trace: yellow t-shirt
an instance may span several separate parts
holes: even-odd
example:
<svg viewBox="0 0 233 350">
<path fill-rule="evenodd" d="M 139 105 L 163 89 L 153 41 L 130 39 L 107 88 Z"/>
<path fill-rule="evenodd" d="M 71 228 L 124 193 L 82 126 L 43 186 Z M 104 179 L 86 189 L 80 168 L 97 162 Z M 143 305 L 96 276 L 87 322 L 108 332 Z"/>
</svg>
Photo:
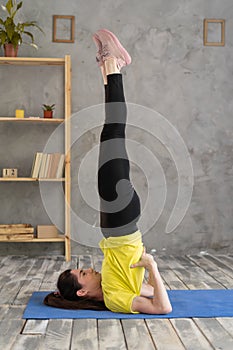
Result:
<svg viewBox="0 0 233 350">
<path fill-rule="evenodd" d="M 143 251 L 143 245 L 140 231 L 136 231 L 135 233 L 125 236 L 104 238 L 100 241 L 99 245 L 104 254 L 104 258 L 102 266 L 102 288 L 104 297 L 104 301 L 107 308 L 114 312 L 131 313 L 138 313 L 132 311 L 131 307 L 133 299 L 140 294 L 145 271 L 145 268 L 130 268 L 130 265 L 139 261 Z"/>
</svg>

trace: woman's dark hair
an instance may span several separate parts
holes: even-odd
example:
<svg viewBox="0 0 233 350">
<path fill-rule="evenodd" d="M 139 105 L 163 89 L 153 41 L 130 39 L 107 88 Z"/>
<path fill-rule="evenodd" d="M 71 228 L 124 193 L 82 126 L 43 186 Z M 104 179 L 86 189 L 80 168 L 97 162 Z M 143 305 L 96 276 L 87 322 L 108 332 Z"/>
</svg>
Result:
<svg viewBox="0 0 233 350">
<path fill-rule="evenodd" d="M 47 295 L 44 300 L 44 304 L 55 307 L 59 308 L 70 309 L 82 309 L 103 310 L 107 310 L 107 309 L 103 301 L 99 301 L 92 299 L 87 298 L 89 297 L 80 297 L 75 293 L 83 287 L 78 281 L 76 277 L 71 273 L 71 268 L 61 273 L 58 279 L 57 286 L 59 292 L 54 292 Z"/>
<path fill-rule="evenodd" d="M 68 300 L 73 301 L 77 300 L 78 296 L 77 296 L 76 292 L 82 288 L 82 286 L 78 281 L 76 277 L 76 276 L 71 273 L 71 269 L 68 269 L 60 274 L 60 275 L 57 282 L 57 287 L 62 297 Z"/>
</svg>

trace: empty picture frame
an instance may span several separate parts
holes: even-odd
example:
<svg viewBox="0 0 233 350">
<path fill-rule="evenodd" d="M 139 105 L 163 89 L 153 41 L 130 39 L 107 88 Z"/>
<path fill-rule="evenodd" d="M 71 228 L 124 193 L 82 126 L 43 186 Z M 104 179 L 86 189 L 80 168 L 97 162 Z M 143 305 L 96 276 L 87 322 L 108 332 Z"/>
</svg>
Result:
<svg viewBox="0 0 233 350">
<path fill-rule="evenodd" d="M 75 39 L 75 16 L 63 15 L 54 15 L 53 18 L 53 42 L 66 43 L 74 43 Z"/>
<path fill-rule="evenodd" d="M 224 46 L 225 44 L 225 20 L 223 19 L 204 19 L 204 45 L 207 46 Z"/>
</svg>

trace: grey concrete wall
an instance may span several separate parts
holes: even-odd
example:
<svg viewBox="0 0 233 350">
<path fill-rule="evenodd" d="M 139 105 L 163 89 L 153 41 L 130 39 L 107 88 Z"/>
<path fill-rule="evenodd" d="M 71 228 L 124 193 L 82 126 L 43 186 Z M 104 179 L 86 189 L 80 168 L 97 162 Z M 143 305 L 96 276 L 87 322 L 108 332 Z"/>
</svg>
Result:
<svg viewBox="0 0 233 350">
<path fill-rule="evenodd" d="M 232 99 L 233 9 L 232 0 L 195 0 L 143 0 L 108 0 L 76 0 L 64 1 L 42 0 L 36 3 L 29 0 L 24 0 L 22 19 L 36 19 L 46 33 L 46 37 L 35 31 L 36 42 L 40 45 L 38 52 L 23 44 L 18 56 L 61 57 L 69 53 L 72 58 L 72 111 L 77 114 L 72 126 L 74 140 L 85 125 L 85 119 L 90 130 L 79 137 L 72 147 L 72 231 L 75 239 L 83 246 L 97 247 L 100 232 L 91 226 L 98 225 L 98 213 L 81 196 L 78 176 L 80 167 L 89 151 L 98 145 L 100 127 L 91 121 L 100 111 L 102 107 L 93 107 L 103 101 L 103 91 L 101 77 L 95 62 L 95 47 L 92 41 L 92 33 L 102 27 L 108 28 L 117 34 L 132 56 L 132 65 L 123 71 L 127 101 L 139 105 L 138 112 L 143 111 L 143 106 L 159 113 L 177 129 L 183 139 L 191 156 L 194 173 L 194 188 L 191 202 L 187 212 L 179 226 L 171 234 L 164 231 L 177 197 L 178 185 L 177 169 L 166 147 L 155 136 L 135 127 L 128 127 L 128 137 L 140 143 L 155 154 L 164 172 L 167 183 L 167 195 L 164 209 L 159 219 L 143 237 L 148 249 L 155 248 L 158 252 L 183 253 L 214 250 L 224 252 L 232 252 L 233 215 L 232 150 L 233 103 Z M 41 115 L 41 103 L 56 103 L 56 116 L 61 116 L 65 107 L 60 87 L 63 81 L 62 69 L 58 67 L 8 67 L 0 67 L 0 116 L 12 116 L 16 107 L 23 107 L 28 115 Z M 53 127 L 0 124 L 0 167 L 18 167 L 21 176 L 29 175 L 34 152 L 41 150 L 53 131 Z M 35 184 L 14 184 L 0 183 L 0 223 L 12 222 L 49 223 L 49 218 L 41 202 L 39 190 Z M 52 18 L 53 14 L 76 15 L 75 44 L 52 43 Z M 203 47 L 203 18 L 221 18 L 226 20 L 226 47 Z M 132 178 L 141 197 L 144 209 L 151 186 L 155 189 L 159 173 L 151 172 L 147 177 L 134 161 L 132 167 Z M 41 245 L 1 244 L 0 253 L 24 252 L 41 253 Z M 93 172 L 96 165 L 86 163 L 86 177 L 82 183 L 82 192 L 92 197 L 91 188 L 95 188 L 96 182 Z M 148 228 L 158 212 L 162 200 L 159 193 L 147 213 Z M 61 246 L 44 245 L 43 251 L 53 253 L 62 250 Z M 72 254 L 80 251 L 80 244 L 73 242 Z M 81 218 L 88 226 L 77 225 L 77 218 Z M 140 146 L 136 155 L 140 164 Z M 97 194 L 93 192 L 93 204 Z"/>
</svg>

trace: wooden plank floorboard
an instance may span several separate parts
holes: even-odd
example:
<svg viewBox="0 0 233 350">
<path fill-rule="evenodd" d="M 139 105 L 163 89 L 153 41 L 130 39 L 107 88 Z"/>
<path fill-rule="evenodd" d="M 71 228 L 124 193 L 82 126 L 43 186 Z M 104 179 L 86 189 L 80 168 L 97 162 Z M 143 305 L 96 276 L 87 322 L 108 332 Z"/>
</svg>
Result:
<svg viewBox="0 0 233 350">
<path fill-rule="evenodd" d="M 9 305 L 1 305 L 0 308 L 0 323 L 1 321 L 5 316 L 7 313 L 9 309 Z"/>
<path fill-rule="evenodd" d="M 103 257 L 103 255 L 97 255 L 93 256 L 93 264 L 94 268 L 96 271 L 101 272 Z"/>
<path fill-rule="evenodd" d="M 35 261 L 27 276 L 29 278 L 34 278 L 43 280 L 44 277 L 50 263 L 51 263 L 51 259 L 45 257 L 43 258 L 39 258 L 35 259 Z"/>
<path fill-rule="evenodd" d="M 13 257 L 9 257 L 9 258 L 5 260 L 4 264 L 1 266 L 0 271 L 0 296 L 2 290 L 5 286 L 7 283 L 11 282 L 12 277 L 18 278 L 18 276 L 16 276 L 16 272 L 23 264 L 25 267 L 25 257 L 19 257 L 21 258 Z M 0 297 L 0 303 L 2 303 L 2 299 Z"/>
<path fill-rule="evenodd" d="M 174 350 L 183 350 L 185 349 L 177 333 L 174 329 L 172 324 L 171 323 L 168 319 L 148 319 L 147 318 L 146 323 L 157 350 L 171 349 Z"/>
<path fill-rule="evenodd" d="M 0 270 L 1 268 L 1 267 L 5 265 L 5 263 L 9 258 L 9 256 L 0 256 Z"/>
<path fill-rule="evenodd" d="M 152 337 L 151 337 L 146 324 L 144 320 L 140 319 L 137 320 L 133 319 L 124 319 L 121 321 L 125 338 L 127 349 L 134 350 L 142 349 L 145 350 L 152 350 L 156 349 L 153 342 Z"/>
<path fill-rule="evenodd" d="M 19 335 L 24 324 L 24 319 L 23 321 L 20 317 L 19 319 L 14 319 L 4 318 L 0 323 L 0 327 L 1 331 L 0 334 L 0 341 L 1 349 L 8 350 L 10 350 L 15 341 L 16 337 Z"/>
<path fill-rule="evenodd" d="M 209 342 L 196 325 L 193 321 L 192 319 L 171 319 L 171 323 L 172 323 L 176 332 L 187 350 L 210 350 L 215 348 L 209 343 Z"/>
<path fill-rule="evenodd" d="M 224 288 L 220 282 L 216 281 L 216 279 L 204 269 L 193 261 L 193 260 L 188 257 L 184 256 L 182 257 L 177 257 L 177 259 L 191 274 L 191 279 L 197 279 L 196 283 L 197 287 L 197 288 L 204 289 L 220 289 Z M 198 286 L 199 282 L 200 284 L 199 288 Z M 192 289 L 194 288 L 189 288 Z"/>
<path fill-rule="evenodd" d="M 98 320 L 99 345 L 99 350 L 111 349 L 112 350 L 125 350 L 127 349 L 121 324 L 120 320 L 114 319 L 109 319 L 107 320 Z"/>
<path fill-rule="evenodd" d="M 227 263 L 225 264 L 233 269 L 233 257 L 232 257 L 228 255 L 227 256 L 225 255 L 218 255 L 218 257 L 221 261 Z"/>
<path fill-rule="evenodd" d="M 28 301 L 34 291 L 38 291 L 40 289 L 41 281 L 42 283 L 41 279 L 33 279 L 31 280 L 26 280 L 20 289 L 14 301 L 14 304 L 17 305 L 23 305 L 27 304 Z"/>
<path fill-rule="evenodd" d="M 28 319 L 26 323 L 24 328 L 22 332 L 22 334 L 27 335 L 32 335 L 39 334 L 41 335 L 46 333 L 47 325 L 48 327 L 48 320 L 36 320 Z"/>
<path fill-rule="evenodd" d="M 194 321 L 197 325 L 201 331 L 209 341 L 215 349 L 228 350 L 232 350 L 233 348 L 233 339 L 229 334 L 221 325 L 216 319 L 212 318 L 204 318 L 202 319 L 194 319 Z"/>
<path fill-rule="evenodd" d="M 233 336 L 233 317 L 231 317 L 226 318 L 216 318 L 218 321 L 222 326 L 228 333 L 232 338 Z"/>
<path fill-rule="evenodd" d="M 232 278 L 233 278 L 233 267 L 229 266 L 229 264 L 222 261 L 221 260 L 221 259 L 215 256 L 210 255 L 206 254 L 208 255 L 205 255 L 205 258 L 211 261 L 218 266 L 218 268 L 224 272 L 227 275 Z"/>
<path fill-rule="evenodd" d="M 23 329 L 25 322 L 26 321 L 22 319 L 23 310 L 24 312 L 24 307 L 22 306 L 17 306 L 11 305 L 13 306 L 8 306 L 6 310 L 4 310 L 4 314 L 0 322 L 0 348 L 5 350 L 6 349 L 11 349 L 11 346 L 16 342 L 16 338 L 20 335 L 22 329 Z"/>
<path fill-rule="evenodd" d="M 36 350 L 40 349 L 42 350 L 41 345 L 42 336 L 40 335 L 27 335 L 19 334 L 15 339 L 10 350 Z M 45 350 L 44 348 L 43 350 Z"/>
<path fill-rule="evenodd" d="M 182 281 L 180 279 L 174 272 L 173 270 L 169 269 L 159 269 L 160 272 L 163 278 L 166 282 L 169 287 L 169 289 L 180 289 L 178 290 L 188 289 L 185 283 Z"/>
<path fill-rule="evenodd" d="M 98 337 L 97 320 L 95 319 L 77 319 L 73 321 L 73 327 L 72 336 L 71 349 L 74 350 L 98 349 Z"/>
<path fill-rule="evenodd" d="M 215 283 L 211 283 L 212 288 L 215 289 L 229 288 L 233 288 L 233 279 L 230 277 L 224 274 L 223 271 L 219 270 L 216 264 L 202 256 L 194 255 L 196 256 L 189 256 L 189 259 L 193 261 L 195 263 L 201 268 L 217 282 Z"/>
<path fill-rule="evenodd" d="M 64 258 L 61 259 L 61 257 L 57 257 L 53 259 L 55 260 L 50 260 L 50 258 L 47 262 L 47 268 L 42 281 L 40 288 L 40 290 L 48 291 L 56 289 L 56 286 L 57 280 L 59 276 L 63 269 L 62 270 L 62 266 L 64 262 Z"/>
<path fill-rule="evenodd" d="M 77 266 L 77 268 L 86 269 L 91 268 L 89 267 L 93 267 L 93 260 L 91 255 L 80 255 L 78 259 Z"/>
<path fill-rule="evenodd" d="M 24 305 L 10 305 L 5 313 L 4 317 L 3 318 L 3 322 L 6 319 L 16 319 L 16 320 L 22 317 L 23 312 L 25 307 Z"/>
<path fill-rule="evenodd" d="M 184 257 L 180 257 L 174 258 L 175 257 L 170 257 L 170 265 L 171 269 L 173 269 L 175 273 L 189 289 L 210 289 L 214 286 L 217 286 L 215 279 L 211 276 L 209 275 L 203 270 L 188 259 Z"/>
<path fill-rule="evenodd" d="M 73 320 L 69 319 L 61 319 L 63 320 L 57 319 L 51 319 L 53 320 L 49 320 L 49 321 L 45 336 L 42 338 L 40 338 L 40 349 L 47 350 L 55 350 L 60 349 L 65 350 L 69 350 L 70 348 L 72 329 Z"/>
<path fill-rule="evenodd" d="M 0 294 L 0 302 L 4 304 L 10 304 L 14 303 L 16 298 L 25 282 L 27 282 L 28 284 L 27 275 L 35 262 L 35 259 L 26 259 L 25 257 L 24 261 L 20 259 L 19 260 L 18 266 L 15 270 L 10 273 L 8 273 L 10 272 L 5 270 L 6 275 L 4 276 L 9 279 L 8 280 L 3 286 L 1 289 Z"/>
</svg>

